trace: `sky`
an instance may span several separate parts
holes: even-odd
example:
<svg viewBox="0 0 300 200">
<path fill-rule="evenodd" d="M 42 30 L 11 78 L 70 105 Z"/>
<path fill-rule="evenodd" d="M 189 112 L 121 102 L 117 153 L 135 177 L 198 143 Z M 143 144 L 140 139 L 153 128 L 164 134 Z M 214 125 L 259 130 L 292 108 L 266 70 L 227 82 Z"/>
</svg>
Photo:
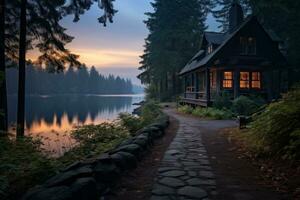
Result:
<svg viewBox="0 0 300 200">
<path fill-rule="evenodd" d="M 125 78 L 130 78 L 134 84 L 140 85 L 140 81 L 136 77 L 140 72 L 138 69 L 140 60 L 139 56 L 143 54 L 144 39 L 148 36 L 148 31 L 143 21 L 147 18 L 143 13 L 153 11 L 153 10 L 150 4 L 151 0 L 116 0 L 114 6 L 118 11 L 114 18 L 114 22 L 105 27 L 98 23 L 97 19 L 102 13 L 95 3 L 82 17 L 79 22 L 75 23 L 73 21 L 73 16 L 69 16 L 63 19 L 60 23 L 67 29 L 67 33 L 75 37 L 72 43 L 68 44 L 67 47 L 72 52 L 80 55 L 80 61 L 88 66 L 94 66 L 104 75 L 112 74 L 121 76 Z M 217 30 L 217 25 L 214 19 L 209 15 L 207 23 L 209 26 L 209 30 Z M 36 52 L 29 52 L 29 57 L 33 59 L 36 55 Z"/>
</svg>

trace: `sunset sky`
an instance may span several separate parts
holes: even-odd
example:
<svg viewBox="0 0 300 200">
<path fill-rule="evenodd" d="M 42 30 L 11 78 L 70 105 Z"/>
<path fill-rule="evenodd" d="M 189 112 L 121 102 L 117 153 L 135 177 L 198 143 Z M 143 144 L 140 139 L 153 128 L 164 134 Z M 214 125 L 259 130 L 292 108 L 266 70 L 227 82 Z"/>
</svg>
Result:
<svg viewBox="0 0 300 200">
<path fill-rule="evenodd" d="M 106 75 L 110 73 L 132 79 L 135 84 L 139 84 L 139 81 L 134 77 L 139 73 L 138 68 L 140 59 L 139 56 L 143 54 L 144 39 L 147 37 L 148 31 L 143 21 L 147 17 L 143 14 L 153 10 L 150 4 L 151 0 L 115 0 L 115 8 L 119 11 L 114 18 L 114 23 L 104 27 L 98 23 L 97 19 L 101 14 L 101 13 L 96 4 L 87 12 L 82 16 L 80 21 L 76 23 L 73 23 L 73 17 L 69 16 L 62 20 L 61 24 L 68 29 L 69 34 L 75 37 L 72 43 L 67 46 L 71 51 L 79 55 L 80 55 L 80 61 L 90 66 L 94 66 L 98 68 L 100 72 Z M 209 29 L 214 30 L 216 29 L 217 25 L 211 16 L 208 20 Z M 33 58 L 35 57 L 35 53 L 30 51 L 28 57 Z"/>
</svg>

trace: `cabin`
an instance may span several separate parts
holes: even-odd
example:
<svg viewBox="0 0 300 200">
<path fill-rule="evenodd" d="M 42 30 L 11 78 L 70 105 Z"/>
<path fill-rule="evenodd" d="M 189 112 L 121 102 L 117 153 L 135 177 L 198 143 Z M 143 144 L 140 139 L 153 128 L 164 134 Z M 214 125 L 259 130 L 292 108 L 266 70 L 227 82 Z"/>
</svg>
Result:
<svg viewBox="0 0 300 200">
<path fill-rule="evenodd" d="M 279 98 L 281 93 L 287 91 L 288 87 L 288 77 L 287 62 L 284 53 L 283 43 L 272 30 L 267 30 L 258 20 L 255 16 L 251 16 L 245 19 L 242 7 L 237 3 L 233 3 L 229 13 L 229 29 L 227 33 L 215 32 L 205 32 L 202 37 L 201 47 L 199 51 L 180 72 L 179 75 L 183 80 L 184 84 L 184 93 L 181 98 L 180 103 L 185 104 L 204 106 L 210 106 L 216 97 L 226 93 L 233 99 L 243 95 L 258 95 L 263 97 L 269 101 Z"/>
</svg>

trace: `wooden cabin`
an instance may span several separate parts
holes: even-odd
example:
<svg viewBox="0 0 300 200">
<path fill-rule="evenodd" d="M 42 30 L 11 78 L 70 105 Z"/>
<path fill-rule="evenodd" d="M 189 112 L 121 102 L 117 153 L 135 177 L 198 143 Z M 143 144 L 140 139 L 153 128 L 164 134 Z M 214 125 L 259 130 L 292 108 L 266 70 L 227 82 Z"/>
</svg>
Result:
<svg viewBox="0 0 300 200">
<path fill-rule="evenodd" d="M 244 20 L 243 8 L 237 3 L 233 3 L 229 13 L 230 17 L 229 30 L 227 33 L 212 32 L 205 32 L 202 39 L 201 49 L 180 72 L 180 76 L 184 79 L 184 93 L 181 99 L 181 103 L 204 106 L 208 106 L 212 104 L 216 96 L 221 95 L 225 92 L 231 95 L 232 99 L 239 97 L 241 95 L 259 95 L 270 101 L 279 97 L 281 93 L 286 91 L 288 86 L 288 78 L 287 61 L 281 48 L 282 44 L 278 37 L 272 32 L 265 29 L 255 16 L 251 16 Z"/>
</svg>

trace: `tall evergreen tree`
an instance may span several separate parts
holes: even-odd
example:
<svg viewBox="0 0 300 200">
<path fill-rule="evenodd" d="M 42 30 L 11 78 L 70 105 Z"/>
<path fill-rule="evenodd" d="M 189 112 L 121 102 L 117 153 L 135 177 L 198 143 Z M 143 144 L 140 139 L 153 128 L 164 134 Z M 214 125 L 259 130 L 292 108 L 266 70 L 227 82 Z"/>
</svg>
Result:
<svg viewBox="0 0 300 200">
<path fill-rule="evenodd" d="M 258 16 L 260 20 L 266 28 L 271 29 L 284 41 L 284 47 L 287 51 L 287 56 L 290 63 L 293 67 L 298 73 L 291 73 L 295 81 L 300 81 L 300 56 L 299 58 L 300 50 L 300 36 L 299 38 L 300 30 L 300 1 L 288 0 L 283 1 L 279 0 L 274 0 L 270 1 L 266 0 L 250 0 L 251 3 L 254 9 L 254 13 Z"/>
<path fill-rule="evenodd" d="M 192 56 L 199 50 L 200 44 L 201 36 L 206 28 L 205 23 L 210 1 L 202 0 L 191 0 L 187 1 L 183 0 L 155 0 L 152 4 L 154 11 L 153 13 L 145 13 L 149 18 L 145 22 L 150 33 L 146 39 L 144 54 L 140 57 L 142 58 L 140 70 L 145 71 L 138 76 L 144 83 L 148 84 L 148 88 L 153 88 L 147 91 L 154 97 L 157 97 L 163 100 L 173 97 L 180 93 L 180 81 L 177 77 L 177 73 L 181 70 Z"/>
<path fill-rule="evenodd" d="M 0 30 L 0 78 L 0 101 L 1 99 L 0 106 L 0 135 L 5 132 L 7 131 L 7 97 L 6 80 L 6 76 L 5 57 L 5 39 L 4 41 L 5 31 L 4 27 L 5 25 L 5 0 L 0 0 L 0 27 L 2 27 Z"/>
<path fill-rule="evenodd" d="M 252 10 L 251 8 L 251 4 L 250 0 L 212 0 L 211 2 L 212 4 L 211 11 L 213 15 L 216 19 L 216 21 L 220 23 L 219 28 L 220 28 L 222 32 L 227 32 L 229 27 L 229 11 L 233 2 L 237 2 L 240 3 L 244 10 L 244 12 L 246 15 L 250 14 Z"/>
</svg>

